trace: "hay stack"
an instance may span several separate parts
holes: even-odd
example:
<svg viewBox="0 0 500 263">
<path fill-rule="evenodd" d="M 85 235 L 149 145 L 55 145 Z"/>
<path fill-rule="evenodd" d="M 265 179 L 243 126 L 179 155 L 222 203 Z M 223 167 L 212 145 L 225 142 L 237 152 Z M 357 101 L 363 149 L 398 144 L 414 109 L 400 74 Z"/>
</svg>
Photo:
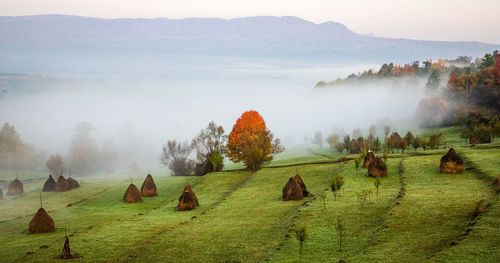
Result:
<svg viewBox="0 0 500 263">
<path fill-rule="evenodd" d="M 191 210 L 195 208 L 197 206 L 199 206 L 198 200 L 195 194 L 192 190 L 190 185 L 187 184 L 184 189 L 183 193 L 179 199 L 178 210 L 180 211 Z"/>
<path fill-rule="evenodd" d="M 450 149 L 447 154 L 446 154 L 441 158 L 440 163 L 440 173 L 451 173 L 455 174 L 458 173 L 462 173 L 464 169 L 464 164 L 462 159 L 456 152 L 453 148 L 450 148 Z"/>
<path fill-rule="evenodd" d="M 0 201 L 3 200 L 3 192 L 1 188 L 0 189 Z"/>
<path fill-rule="evenodd" d="M 65 179 L 63 175 L 59 176 L 54 188 L 54 191 L 57 192 L 62 192 L 70 190 L 70 187 L 66 179 Z"/>
<path fill-rule="evenodd" d="M 79 181 L 77 181 L 71 177 L 70 177 L 66 180 L 70 190 L 71 189 L 79 188 L 80 186 L 78 182 Z"/>
<path fill-rule="evenodd" d="M 300 186 L 301 186 L 303 193 L 303 197 L 307 197 L 309 194 L 309 193 L 306 188 L 306 186 L 302 179 L 300 175 L 296 174 L 298 175 L 295 175 L 295 179 Z"/>
<path fill-rule="evenodd" d="M 384 177 L 388 175 L 388 172 L 387 167 L 384 161 L 379 157 L 375 157 L 370 163 L 368 166 L 368 175 L 372 177 Z"/>
<path fill-rule="evenodd" d="M 44 184 L 42 192 L 50 192 L 54 191 L 56 182 L 53 178 L 51 174 L 50 174 L 48 178 Z"/>
<path fill-rule="evenodd" d="M 364 159 L 363 166 L 363 168 L 368 168 L 368 167 L 370 163 L 375 157 L 372 151 L 368 151 Z"/>
<path fill-rule="evenodd" d="M 30 234 L 43 233 L 47 233 L 55 231 L 55 225 L 53 220 L 48 214 L 45 210 L 44 208 L 39 208 L 39 209 L 35 215 L 32 219 L 29 224 L 29 232 Z"/>
<path fill-rule="evenodd" d="M 17 178 L 11 182 L 8 187 L 8 190 L 7 195 L 18 195 L 23 194 L 24 190 L 23 187 L 23 183 Z"/>
<path fill-rule="evenodd" d="M 142 201 L 141 195 L 138 189 L 134 184 L 130 184 L 125 193 L 123 198 L 124 202 L 129 203 L 133 203 Z"/>
<path fill-rule="evenodd" d="M 350 147 L 349 152 L 349 154 L 357 154 L 361 153 L 361 149 L 359 144 L 354 138 L 353 140 L 352 138 Z"/>
<path fill-rule="evenodd" d="M 157 195 L 157 191 L 155 183 L 151 175 L 152 174 L 148 174 L 146 178 L 141 187 L 141 192 L 142 196 L 147 197 L 151 196 L 155 196 Z"/>
<path fill-rule="evenodd" d="M 296 177 L 290 177 L 286 185 L 284 187 L 282 191 L 283 193 L 283 199 L 284 201 L 295 200 L 301 200 L 303 197 L 303 190 L 299 183 L 297 181 Z"/>
</svg>

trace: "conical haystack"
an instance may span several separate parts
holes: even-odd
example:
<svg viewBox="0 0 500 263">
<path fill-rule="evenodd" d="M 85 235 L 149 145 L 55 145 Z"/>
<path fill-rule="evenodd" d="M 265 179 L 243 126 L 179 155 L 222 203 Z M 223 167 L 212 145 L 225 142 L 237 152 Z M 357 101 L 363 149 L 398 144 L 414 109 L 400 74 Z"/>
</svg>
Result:
<svg viewBox="0 0 500 263">
<path fill-rule="evenodd" d="M 3 192 L 1 188 L 0 189 L 0 201 L 3 200 Z"/>
<path fill-rule="evenodd" d="M 65 179 L 63 175 L 59 176 L 54 188 L 54 191 L 57 192 L 62 192 L 70 190 L 70 187 L 66 179 Z"/>
<path fill-rule="evenodd" d="M 284 201 L 295 200 L 301 200 L 303 197 L 303 190 L 299 183 L 297 181 L 296 177 L 290 177 L 286 185 L 284 187 L 282 191 L 283 193 L 283 199 Z"/>
<path fill-rule="evenodd" d="M 456 152 L 453 148 L 450 148 L 450 149 L 447 154 L 446 154 L 441 158 L 440 163 L 440 173 L 451 173 L 455 174 L 458 173 L 462 173 L 464 169 L 464 164 L 462 159 Z"/>
<path fill-rule="evenodd" d="M 151 196 L 155 196 L 157 195 L 157 191 L 155 183 L 151 175 L 152 174 L 148 174 L 146 178 L 141 187 L 141 192 L 142 196 L 147 197 Z"/>
<path fill-rule="evenodd" d="M 190 185 L 187 184 L 184 189 L 183 193 L 179 199 L 178 210 L 180 211 L 191 210 L 195 208 L 197 206 L 199 206 L 198 200 Z"/>
<path fill-rule="evenodd" d="M 42 192 L 50 192 L 54 191 L 56 182 L 53 178 L 51 174 L 50 174 L 48 178 L 45 182 L 43 188 Z"/>
<path fill-rule="evenodd" d="M 368 151 L 364 159 L 363 166 L 363 168 L 368 168 L 368 167 L 370 163 L 375 157 L 372 151 Z"/>
<path fill-rule="evenodd" d="M 352 138 L 351 143 L 349 150 L 349 154 L 357 154 L 361 153 L 361 149 L 359 144 L 354 138 L 353 140 Z"/>
<path fill-rule="evenodd" d="M 65 181 L 67 181 L 69 188 L 72 189 L 79 188 L 80 186 L 78 182 L 79 181 L 77 181 L 71 177 L 70 177 Z"/>
<path fill-rule="evenodd" d="M 372 177 L 384 177 L 388 175 L 388 170 L 386 165 L 384 161 L 379 157 L 375 157 L 370 163 L 368 166 L 368 175 Z"/>
<path fill-rule="evenodd" d="M 130 184 L 125 193 L 123 199 L 124 202 L 129 203 L 133 203 L 142 201 L 141 195 L 138 189 L 134 184 Z"/>
<path fill-rule="evenodd" d="M 309 194 L 309 193 L 306 188 L 306 186 L 300 175 L 296 174 L 298 175 L 294 175 L 296 176 L 294 177 L 297 182 L 301 187 L 303 192 L 303 197 L 307 197 Z"/>
<path fill-rule="evenodd" d="M 23 183 L 17 178 L 11 182 L 8 187 L 8 190 L 7 195 L 18 195 L 23 194 L 24 190 L 23 185 Z"/>
<path fill-rule="evenodd" d="M 39 209 L 35 215 L 32 219 L 29 224 L 29 232 L 30 234 L 43 233 L 47 233 L 55 231 L 55 225 L 53 220 L 48 214 L 45 210 L 44 208 L 39 208 Z"/>
</svg>

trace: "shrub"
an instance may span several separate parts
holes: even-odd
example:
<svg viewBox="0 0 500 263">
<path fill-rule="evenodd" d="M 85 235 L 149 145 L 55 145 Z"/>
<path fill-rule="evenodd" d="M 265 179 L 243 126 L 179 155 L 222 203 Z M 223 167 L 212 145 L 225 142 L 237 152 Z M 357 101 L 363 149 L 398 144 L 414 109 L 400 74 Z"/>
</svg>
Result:
<svg viewBox="0 0 500 263">
<path fill-rule="evenodd" d="M 340 175 L 336 175 L 330 187 L 333 193 L 335 199 L 336 201 L 337 193 L 338 192 L 339 192 L 342 187 L 344 183 L 344 176 Z"/>
</svg>

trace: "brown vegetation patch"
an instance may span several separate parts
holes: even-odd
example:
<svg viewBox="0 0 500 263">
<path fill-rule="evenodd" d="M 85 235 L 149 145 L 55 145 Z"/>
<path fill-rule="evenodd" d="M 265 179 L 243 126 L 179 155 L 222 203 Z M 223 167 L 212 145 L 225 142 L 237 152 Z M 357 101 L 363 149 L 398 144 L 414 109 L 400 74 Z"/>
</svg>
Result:
<svg viewBox="0 0 500 263">
<path fill-rule="evenodd" d="M 31 234 L 42 233 L 46 233 L 53 232 L 55 229 L 55 224 L 53 220 L 48 214 L 44 208 L 40 208 L 32 219 L 29 224 L 29 233 Z"/>
<path fill-rule="evenodd" d="M 179 199 L 178 210 L 180 211 L 191 210 L 195 208 L 197 206 L 199 206 L 198 200 L 195 194 L 192 190 L 190 185 L 187 184 L 184 189 L 183 193 Z"/>
<path fill-rule="evenodd" d="M 202 162 L 196 164 L 194 168 L 194 175 L 197 176 L 203 176 L 212 171 L 212 166 L 210 162 L 211 161 L 206 160 Z"/>
<path fill-rule="evenodd" d="M 306 186 L 300 175 L 296 174 L 298 175 L 295 175 L 295 179 L 297 182 L 301 187 L 303 191 L 303 197 L 307 197 L 309 194 L 309 193 L 306 188 Z"/>
<path fill-rule="evenodd" d="M 284 201 L 295 200 L 301 200 L 303 197 L 303 190 L 299 183 L 297 181 L 296 177 L 290 177 L 288 181 L 284 187 L 282 191 L 283 193 L 283 199 Z"/>
<path fill-rule="evenodd" d="M 451 173 L 453 174 L 462 173 L 464 169 L 464 163 L 462 159 L 456 152 L 453 148 L 450 148 L 450 149 L 447 154 L 446 154 L 441 158 L 440 163 L 440 173 Z"/>
<path fill-rule="evenodd" d="M 387 166 L 383 160 L 379 157 L 375 157 L 370 163 L 368 167 L 368 175 L 372 177 L 384 177 L 388 175 L 388 171 Z"/>
<path fill-rule="evenodd" d="M 54 191 L 57 192 L 62 192 L 70 190 L 70 187 L 67 181 L 64 177 L 65 176 L 59 176 L 54 188 Z"/>
<path fill-rule="evenodd" d="M 0 189 L 0 201 L 3 200 L 3 192 L 1 188 Z"/>
<path fill-rule="evenodd" d="M 151 196 L 155 196 L 157 195 L 157 191 L 155 183 L 151 175 L 152 174 L 148 174 L 146 178 L 141 187 L 141 192 L 142 196 L 147 197 Z"/>
<path fill-rule="evenodd" d="M 482 144 L 491 143 L 492 141 L 491 137 L 487 136 L 482 138 L 470 137 L 469 140 L 469 144 Z"/>
<path fill-rule="evenodd" d="M 395 148 L 401 148 L 402 140 L 401 136 L 397 132 L 393 132 L 390 137 L 390 138 L 392 141 L 392 146 Z"/>
<path fill-rule="evenodd" d="M 375 157 L 372 151 L 368 151 L 364 159 L 363 166 L 363 168 L 368 168 L 368 167 L 370 163 Z"/>
<path fill-rule="evenodd" d="M 54 191 L 56 183 L 57 182 L 53 179 L 52 175 L 49 175 L 48 179 L 45 181 L 42 192 L 50 192 Z"/>
<path fill-rule="evenodd" d="M 8 190 L 7 195 L 18 195 L 23 194 L 24 191 L 23 184 L 20 180 L 16 178 L 16 179 L 11 182 L 8 187 Z"/>
<path fill-rule="evenodd" d="M 358 142 L 354 139 L 353 140 L 352 138 L 351 143 L 349 150 L 349 154 L 357 154 L 361 153 L 361 148 Z"/>
<path fill-rule="evenodd" d="M 125 193 L 123 199 L 124 202 L 129 203 L 133 203 L 142 201 L 141 195 L 138 189 L 134 184 L 130 184 Z"/>
<path fill-rule="evenodd" d="M 71 177 L 70 177 L 66 180 L 68 184 L 70 189 L 72 189 L 79 188 L 80 186 L 77 180 L 76 180 Z"/>
</svg>

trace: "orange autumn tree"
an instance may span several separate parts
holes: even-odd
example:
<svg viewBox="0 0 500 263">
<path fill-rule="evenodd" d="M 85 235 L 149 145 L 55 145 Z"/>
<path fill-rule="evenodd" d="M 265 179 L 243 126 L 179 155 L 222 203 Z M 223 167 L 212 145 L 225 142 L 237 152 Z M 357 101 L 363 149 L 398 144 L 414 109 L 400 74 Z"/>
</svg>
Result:
<svg viewBox="0 0 500 263">
<path fill-rule="evenodd" d="M 229 136 L 227 144 L 227 155 L 231 161 L 238 163 L 239 162 L 243 162 L 248 169 L 255 171 L 261 168 L 263 164 L 272 160 L 274 154 L 281 153 L 283 149 L 278 138 L 273 138 L 273 134 L 267 128 L 263 118 L 257 111 L 252 110 L 243 113 L 241 116 L 236 122 Z"/>
</svg>

